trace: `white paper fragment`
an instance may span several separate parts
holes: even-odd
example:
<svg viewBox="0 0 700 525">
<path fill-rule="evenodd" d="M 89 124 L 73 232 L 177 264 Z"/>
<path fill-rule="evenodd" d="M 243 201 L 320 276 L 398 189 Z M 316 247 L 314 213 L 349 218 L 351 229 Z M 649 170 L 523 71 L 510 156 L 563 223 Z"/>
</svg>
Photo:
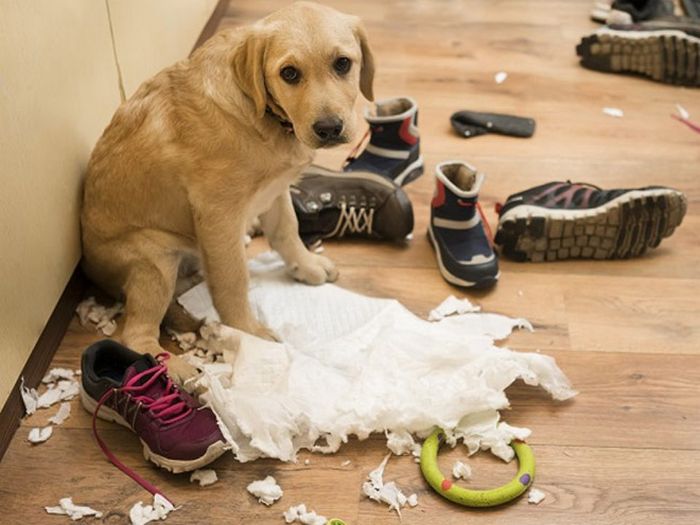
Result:
<svg viewBox="0 0 700 525">
<path fill-rule="evenodd" d="M 247 487 L 248 492 L 255 496 L 259 502 L 268 506 L 272 505 L 272 504 L 283 496 L 283 491 L 273 476 L 268 476 L 262 480 L 255 481 L 249 484 Z"/>
<path fill-rule="evenodd" d="M 414 507 L 418 505 L 418 498 L 416 493 L 414 493 L 407 497 L 407 502 L 410 507 Z"/>
<path fill-rule="evenodd" d="M 74 504 L 71 497 L 67 497 L 59 500 L 59 506 L 46 506 L 45 509 L 48 514 L 68 515 L 73 521 L 79 520 L 87 516 L 93 516 L 99 519 L 102 517 L 103 513 L 95 510 L 87 506 L 80 506 Z"/>
<path fill-rule="evenodd" d="M 80 303 L 76 309 L 81 325 L 86 326 L 90 324 L 94 325 L 97 330 L 102 332 L 105 336 L 111 336 L 116 331 L 117 325 L 114 319 L 123 312 L 123 304 L 118 302 L 110 307 L 103 306 L 97 303 L 94 297 L 89 297 Z"/>
<path fill-rule="evenodd" d="M 25 410 L 26 415 L 30 415 L 36 412 L 38 405 L 38 394 L 35 388 L 31 388 L 31 389 L 25 386 L 24 378 L 22 376 L 20 384 L 20 391 Z"/>
<path fill-rule="evenodd" d="M 473 305 L 467 298 L 457 299 L 454 295 L 450 295 L 439 305 L 429 313 L 428 320 L 431 321 L 438 321 L 448 316 L 456 314 L 460 315 L 468 313 L 481 312 L 481 307 L 477 305 Z"/>
<path fill-rule="evenodd" d="M 209 486 L 217 482 L 218 478 L 215 470 L 211 469 L 198 469 L 193 472 L 190 476 L 190 482 L 194 482 L 197 481 L 201 487 Z"/>
<path fill-rule="evenodd" d="M 46 441 L 52 436 L 53 429 L 50 425 L 46 427 L 40 428 L 36 427 L 31 429 L 28 435 L 28 440 L 33 444 L 37 444 L 42 443 Z"/>
<path fill-rule="evenodd" d="M 48 421 L 56 425 L 60 425 L 70 416 L 71 408 L 70 404 L 67 402 L 62 402 L 56 414 L 48 419 Z"/>
<path fill-rule="evenodd" d="M 375 501 L 387 504 L 390 510 L 395 510 L 400 518 L 401 514 L 400 509 L 408 503 L 408 499 L 394 481 L 386 483 L 383 480 L 383 473 L 391 454 L 387 454 L 379 466 L 368 474 L 369 481 L 363 483 L 362 490 L 367 497 Z"/>
<path fill-rule="evenodd" d="M 387 438 L 387 447 L 394 455 L 402 455 L 410 453 L 415 457 L 420 457 L 421 445 L 416 443 L 411 433 L 404 430 L 399 430 L 397 431 L 389 431 L 385 433 Z"/>
<path fill-rule="evenodd" d="M 75 373 L 73 370 L 64 368 L 53 368 L 46 373 L 42 380 L 42 383 L 47 384 L 56 382 L 61 379 L 70 381 L 74 380 Z"/>
<path fill-rule="evenodd" d="M 622 109 L 611 107 L 604 107 L 602 111 L 605 114 L 612 117 L 621 118 L 625 115 Z"/>
<path fill-rule="evenodd" d="M 690 118 L 690 114 L 689 113 L 684 107 L 679 104 L 676 104 L 676 108 L 678 113 L 681 118 L 686 120 Z"/>
<path fill-rule="evenodd" d="M 452 476 L 456 479 L 462 479 L 467 480 L 471 478 L 472 474 L 472 470 L 470 466 L 466 464 L 461 461 L 457 460 L 454 464 L 452 470 Z"/>
<path fill-rule="evenodd" d="M 494 75 L 494 79 L 497 84 L 501 84 L 507 79 L 508 75 L 509 74 L 503 71 L 499 71 Z"/>
<path fill-rule="evenodd" d="M 534 487 L 529 490 L 528 495 L 528 503 L 533 504 L 538 504 L 545 499 L 546 496 L 544 492 Z"/>
<path fill-rule="evenodd" d="M 308 465 L 306 466 L 310 465 L 311 461 L 309 459 L 305 459 L 304 461 L 304 465 Z"/>
<path fill-rule="evenodd" d="M 133 505 L 129 513 L 131 525 L 144 525 L 153 521 L 165 520 L 168 514 L 176 509 L 170 502 L 160 494 L 155 494 L 152 505 L 145 505 L 140 501 Z"/>
<path fill-rule="evenodd" d="M 507 460 L 512 457 L 508 427 L 500 427 L 498 411 L 510 406 L 504 390 L 518 379 L 531 386 L 541 386 L 556 399 L 567 399 L 576 394 L 552 358 L 538 353 L 514 352 L 495 343 L 509 335 L 516 326 L 531 328 L 527 321 L 489 313 L 454 315 L 433 323 L 417 317 L 395 300 L 365 297 L 331 284 L 313 288 L 291 280 L 280 257 L 264 254 L 249 262 L 250 278 L 249 299 L 255 316 L 281 338 L 281 342 L 267 341 L 220 324 L 205 283 L 198 285 L 177 299 L 195 317 L 211 320 L 199 330 L 203 345 L 188 354 L 205 364 L 201 384 L 209 390 L 200 398 L 212 406 L 230 437 L 229 442 L 237 460 L 244 463 L 265 456 L 295 462 L 300 449 L 329 453 L 334 452 L 353 435 L 363 440 L 374 432 L 400 433 L 410 445 L 408 434 L 418 435 L 439 425 L 456 441 L 463 440 L 471 453 L 486 448 Z"/>
<path fill-rule="evenodd" d="M 341 463 L 341 467 L 345 467 L 350 465 L 351 464 L 351 460 L 346 460 Z"/>
<path fill-rule="evenodd" d="M 40 395 L 37 401 L 37 408 L 47 408 L 60 401 L 67 401 L 73 398 L 79 394 L 79 383 L 74 380 L 66 380 L 62 379 L 55 384 L 50 384 L 48 389 Z"/>
<path fill-rule="evenodd" d="M 283 515 L 286 523 L 289 524 L 296 522 L 302 523 L 304 525 L 324 525 L 328 522 L 325 516 L 318 515 L 313 511 L 307 511 L 306 504 L 301 504 L 296 506 L 291 506 L 287 511 L 283 512 Z"/>
</svg>

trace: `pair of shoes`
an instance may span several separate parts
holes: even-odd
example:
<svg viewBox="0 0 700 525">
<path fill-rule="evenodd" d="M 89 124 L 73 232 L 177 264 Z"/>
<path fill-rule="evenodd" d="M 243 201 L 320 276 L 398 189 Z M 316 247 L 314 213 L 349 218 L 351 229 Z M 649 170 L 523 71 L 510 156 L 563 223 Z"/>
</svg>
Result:
<svg viewBox="0 0 700 525">
<path fill-rule="evenodd" d="M 81 361 L 81 383 L 80 396 L 83 407 L 93 415 L 92 427 L 96 441 L 106 456 L 111 462 L 152 494 L 163 494 L 156 488 L 118 460 L 97 433 L 96 418 L 115 422 L 133 431 L 139 438 L 143 446 L 144 457 L 160 467 L 175 473 L 190 471 L 207 465 L 223 454 L 229 447 L 219 428 L 216 417 L 211 409 L 202 406 L 188 394 L 180 389 L 168 376 L 164 362 L 170 354 L 161 354 L 155 358 L 148 354 L 139 354 L 112 340 L 104 340 L 90 346 L 84 351 Z"/>
<path fill-rule="evenodd" d="M 604 72 L 632 74 L 649 78 L 661 82 L 694 87 L 700 85 L 700 1 L 688 0 L 686 8 L 690 17 L 674 16 L 674 5 L 672 0 L 614 0 L 607 21 L 608 25 L 583 38 L 576 49 L 583 67 Z"/>
<path fill-rule="evenodd" d="M 423 173 L 423 159 L 420 153 L 420 142 L 417 124 L 417 104 L 411 98 L 401 97 L 376 102 L 373 110 L 366 109 L 364 114 L 370 128 L 348 159 L 342 171 L 336 171 L 313 165 L 304 172 L 300 181 L 291 187 L 291 194 L 299 225 L 300 236 L 308 246 L 321 239 L 338 238 L 349 236 L 398 241 L 405 239 L 412 231 L 414 222 L 411 202 L 402 187 L 416 179 Z M 359 155 L 355 156 L 368 136 L 368 141 Z"/>
</svg>

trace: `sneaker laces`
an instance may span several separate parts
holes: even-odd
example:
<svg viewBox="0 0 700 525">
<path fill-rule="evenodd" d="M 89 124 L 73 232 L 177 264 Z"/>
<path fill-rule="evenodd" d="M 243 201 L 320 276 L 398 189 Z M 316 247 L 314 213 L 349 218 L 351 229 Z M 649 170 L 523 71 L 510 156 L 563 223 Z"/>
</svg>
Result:
<svg viewBox="0 0 700 525">
<path fill-rule="evenodd" d="M 126 385 L 109 389 L 101 396 L 93 413 L 92 424 L 93 435 L 104 454 L 111 463 L 153 495 L 159 494 L 173 504 L 159 489 L 122 463 L 108 447 L 98 434 L 96 425 L 97 415 L 101 407 L 117 393 L 124 393 L 131 394 L 131 399 L 126 398 L 125 403 L 132 402 L 137 404 L 132 417 L 131 425 L 133 429 L 136 417 L 141 407 L 151 411 L 154 417 L 158 418 L 166 425 L 174 424 L 188 416 L 193 410 L 186 401 L 184 401 L 179 390 L 170 377 L 167 376 L 167 367 L 162 363 L 171 357 L 166 352 L 156 355 L 159 364 L 137 374 L 127 381 Z M 143 393 L 164 375 L 166 380 L 165 395 L 158 398 L 153 398 Z M 148 378 L 144 382 L 139 384 L 144 378 Z"/>
<path fill-rule="evenodd" d="M 698 133 L 700 133 L 700 125 L 692 121 L 688 118 L 674 114 L 671 114 L 671 117 L 686 125 L 687 126 L 692 130 Z"/>
<path fill-rule="evenodd" d="M 329 235 L 329 237 L 343 237 L 347 231 L 353 234 L 363 233 L 372 234 L 374 211 L 373 207 L 368 209 L 364 207 L 349 206 L 344 202 L 340 202 L 340 214 L 336 225 L 334 229 Z"/>
<path fill-rule="evenodd" d="M 371 128 L 368 128 L 360 140 L 347 156 L 344 162 L 344 166 L 348 165 L 355 161 L 357 157 L 356 156 L 358 152 L 365 142 L 368 137 L 370 136 L 371 132 Z"/>
</svg>

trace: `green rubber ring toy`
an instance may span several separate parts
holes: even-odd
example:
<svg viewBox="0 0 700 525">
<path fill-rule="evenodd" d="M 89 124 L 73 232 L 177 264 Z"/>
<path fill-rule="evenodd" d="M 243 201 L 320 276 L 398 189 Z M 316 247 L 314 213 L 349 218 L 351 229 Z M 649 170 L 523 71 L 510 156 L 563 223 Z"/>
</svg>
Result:
<svg viewBox="0 0 700 525">
<path fill-rule="evenodd" d="M 445 434 L 441 429 L 437 429 L 423 443 L 420 460 L 420 467 L 423 475 L 432 488 L 439 494 L 449 500 L 462 505 L 472 507 L 490 507 L 499 505 L 513 500 L 525 492 L 534 480 L 535 470 L 534 456 L 531 448 L 525 442 L 512 440 L 511 446 L 514 450 L 519 463 L 519 468 L 515 477 L 505 485 L 493 489 L 483 490 L 470 490 L 454 484 L 451 479 L 446 478 L 439 469 L 437 460 L 439 448 Z"/>
<path fill-rule="evenodd" d="M 331 518 L 327 523 L 327 525 L 346 525 L 344 521 L 340 519 L 336 518 Z"/>
</svg>

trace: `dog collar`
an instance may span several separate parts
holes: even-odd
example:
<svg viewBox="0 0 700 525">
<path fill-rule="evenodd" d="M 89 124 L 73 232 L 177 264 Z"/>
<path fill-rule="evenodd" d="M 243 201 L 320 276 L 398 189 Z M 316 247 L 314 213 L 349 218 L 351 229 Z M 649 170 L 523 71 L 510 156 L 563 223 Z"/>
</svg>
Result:
<svg viewBox="0 0 700 525">
<path fill-rule="evenodd" d="M 293 134 L 294 130 L 293 124 L 288 120 L 283 118 L 276 113 L 268 106 L 266 106 L 265 113 L 269 115 L 274 117 L 279 123 L 282 128 L 288 133 Z"/>
</svg>

